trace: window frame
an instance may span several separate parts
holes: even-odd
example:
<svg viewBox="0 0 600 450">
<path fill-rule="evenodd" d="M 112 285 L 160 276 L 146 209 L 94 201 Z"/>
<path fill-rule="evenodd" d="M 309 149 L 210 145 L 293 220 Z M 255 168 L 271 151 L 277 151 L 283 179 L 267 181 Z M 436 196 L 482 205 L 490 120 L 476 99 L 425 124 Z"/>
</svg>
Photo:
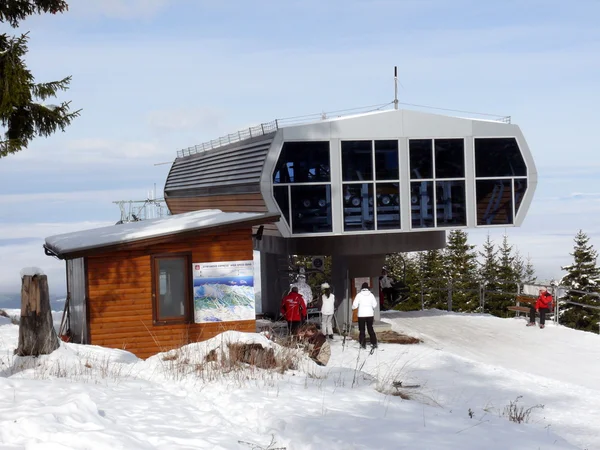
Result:
<svg viewBox="0 0 600 450">
<path fill-rule="evenodd" d="M 270 174 L 270 195 L 275 205 L 282 213 L 280 221 L 286 225 L 289 231 L 290 235 L 295 237 L 302 236 L 316 236 L 329 235 L 335 231 L 335 220 L 333 209 L 334 183 L 332 173 L 332 159 L 333 161 L 331 139 L 284 139 L 281 144 L 281 148 L 275 159 L 275 163 Z M 298 143 L 302 144 L 319 143 L 327 143 L 329 163 L 329 181 L 291 182 L 275 182 L 275 176 L 278 166 L 277 164 L 287 143 Z M 326 231 L 310 232 L 294 233 L 294 212 L 292 198 L 292 187 L 298 187 L 301 186 L 322 186 L 329 187 L 329 197 L 330 195 L 328 217 L 330 221 L 331 231 Z M 287 188 L 288 205 L 288 212 L 289 220 L 286 219 L 280 206 L 275 197 L 274 190 L 275 187 L 283 187 Z"/>
<path fill-rule="evenodd" d="M 407 137 L 407 153 L 409 180 L 409 223 L 409 229 L 412 230 L 422 231 L 440 229 L 465 229 L 469 227 L 468 207 L 468 196 L 467 192 L 468 188 L 467 149 L 467 137 L 450 137 L 439 136 L 435 137 Z M 464 184 L 465 196 L 464 200 L 465 214 L 465 225 L 442 224 L 438 224 L 437 195 L 437 182 L 442 182 L 445 181 L 462 181 Z M 435 140 L 461 140 L 463 143 L 463 177 L 437 177 L 436 156 Z M 433 193 L 432 198 L 433 226 L 429 227 L 417 227 L 413 226 L 412 213 L 412 183 L 419 182 L 432 182 L 432 187 Z M 432 173 L 432 177 L 428 178 L 412 178 L 412 169 L 410 161 L 411 150 L 410 145 L 411 141 L 427 141 L 431 141 Z"/>
<path fill-rule="evenodd" d="M 473 162 L 472 169 L 474 198 L 475 204 L 475 220 L 474 227 L 479 228 L 483 227 L 487 228 L 514 227 L 517 222 L 517 217 L 520 213 L 520 206 L 518 211 L 516 208 L 516 204 L 514 200 L 515 190 L 515 179 L 525 179 L 527 183 L 527 187 L 523 195 L 522 203 L 530 188 L 530 169 L 526 155 L 523 151 L 524 146 L 517 135 L 490 135 L 486 136 L 472 136 L 472 154 Z M 525 175 L 518 175 L 482 177 L 477 176 L 476 166 L 477 162 L 476 141 L 478 139 L 514 139 L 525 166 Z M 479 220 L 477 208 L 477 181 L 484 181 L 486 180 L 510 180 L 512 192 L 512 222 L 509 224 L 497 224 L 493 225 L 479 224 Z"/>
<path fill-rule="evenodd" d="M 193 308 L 192 263 L 192 252 L 179 252 L 177 253 L 167 253 L 153 254 L 151 257 L 151 262 L 152 302 L 152 307 L 153 325 L 162 325 L 189 324 L 193 322 Z M 183 259 L 187 268 L 185 272 L 185 289 L 184 316 L 161 317 L 160 313 L 159 303 L 160 289 L 160 277 L 158 272 L 159 266 L 159 261 L 165 259 Z"/>
</svg>

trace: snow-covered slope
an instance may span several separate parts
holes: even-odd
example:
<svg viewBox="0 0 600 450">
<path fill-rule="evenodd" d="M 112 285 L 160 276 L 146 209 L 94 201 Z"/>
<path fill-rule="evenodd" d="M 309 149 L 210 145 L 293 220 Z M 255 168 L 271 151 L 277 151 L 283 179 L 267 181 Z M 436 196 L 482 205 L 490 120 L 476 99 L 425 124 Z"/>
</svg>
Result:
<svg viewBox="0 0 600 450">
<path fill-rule="evenodd" d="M 51 355 L 35 359 L 13 357 L 12 352 L 17 343 L 18 328 L 0 316 L 0 447 L 14 449 L 42 448 L 79 449 L 236 449 L 252 448 L 321 449 L 547 449 L 600 448 L 600 390 L 593 385 L 600 367 L 597 336 L 549 326 L 544 330 L 525 328 L 523 319 L 499 319 L 487 316 L 449 314 L 434 311 L 422 313 L 391 313 L 385 316 L 397 330 L 420 336 L 424 342 L 417 345 L 384 344 L 372 355 L 360 350 L 355 342 L 334 341 L 330 363 L 322 368 L 303 358 L 297 370 L 281 374 L 254 368 L 224 373 L 207 372 L 204 356 L 224 342 L 256 342 L 279 349 L 260 335 L 229 332 L 214 339 L 188 346 L 183 351 L 185 363 L 195 370 L 186 375 L 178 368 L 172 352 L 141 361 L 126 351 L 66 344 Z M 542 403 L 545 407 L 532 409 L 529 424 L 510 423 L 503 409 L 519 397 L 518 404 L 528 408 Z M 407 401 L 391 394 L 393 380 L 422 386 L 405 390 L 414 398 Z"/>
</svg>

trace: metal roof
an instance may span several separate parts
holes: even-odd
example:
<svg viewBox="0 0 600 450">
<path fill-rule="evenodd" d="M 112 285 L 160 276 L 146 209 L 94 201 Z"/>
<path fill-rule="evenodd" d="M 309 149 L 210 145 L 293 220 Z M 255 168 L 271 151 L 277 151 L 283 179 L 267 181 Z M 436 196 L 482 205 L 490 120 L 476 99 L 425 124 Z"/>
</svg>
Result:
<svg viewBox="0 0 600 450">
<path fill-rule="evenodd" d="M 227 226 L 248 224 L 252 225 L 275 222 L 279 219 L 279 213 L 227 213 L 214 209 L 173 215 L 165 217 L 86 230 L 51 236 L 46 238 L 44 246 L 46 253 L 61 258 L 73 253 L 77 253 L 157 238 Z"/>
</svg>

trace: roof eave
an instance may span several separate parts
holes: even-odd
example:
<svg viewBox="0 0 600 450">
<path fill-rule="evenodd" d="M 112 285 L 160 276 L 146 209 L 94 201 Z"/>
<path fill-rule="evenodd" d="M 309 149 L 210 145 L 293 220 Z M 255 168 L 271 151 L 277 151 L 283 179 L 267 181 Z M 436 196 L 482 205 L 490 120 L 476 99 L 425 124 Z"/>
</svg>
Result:
<svg viewBox="0 0 600 450">
<path fill-rule="evenodd" d="M 260 216 L 250 219 L 241 220 L 193 228 L 182 231 L 173 231 L 149 237 L 116 243 L 98 245 L 78 248 L 74 250 L 61 252 L 48 243 L 43 244 L 46 255 L 56 257 L 62 260 L 67 260 L 116 251 L 122 251 L 139 249 L 173 240 L 174 236 L 178 239 L 183 239 L 187 237 L 191 237 L 201 231 L 212 231 L 218 228 L 229 231 L 235 229 L 260 225 L 277 222 L 281 216 L 279 213 L 266 213 Z"/>
</svg>

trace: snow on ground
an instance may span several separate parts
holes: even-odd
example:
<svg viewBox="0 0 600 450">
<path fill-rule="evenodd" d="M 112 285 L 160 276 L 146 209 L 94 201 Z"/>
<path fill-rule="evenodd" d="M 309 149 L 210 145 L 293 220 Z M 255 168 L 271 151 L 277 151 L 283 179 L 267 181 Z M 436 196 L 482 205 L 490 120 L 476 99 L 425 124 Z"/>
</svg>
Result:
<svg viewBox="0 0 600 450">
<path fill-rule="evenodd" d="M 18 327 L 0 316 L 0 443 L 2 449 L 265 449 L 269 448 L 304 449 L 547 449 L 600 448 L 600 388 L 594 386 L 600 367 L 598 336 L 552 326 L 542 330 L 526 327 L 522 319 L 499 319 L 487 316 L 451 314 L 433 311 L 414 313 L 389 313 L 383 317 L 396 329 L 424 339 L 419 345 L 382 344 L 372 356 L 358 349 L 356 342 L 350 341 L 343 346 L 340 337 L 334 341 L 329 366 L 320 368 L 304 357 L 299 358 L 298 369 L 281 374 L 252 367 L 242 371 L 219 369 L 219 363 L 206 363 L 204 356 L 224 342 L 256 342 L 280 352 L 288 352 L 260 335 L 228 332 L 208 341 L 187 346 L 179 352 L 169 352 L 142 361 L 126 351 L 63 343 L 55 353 L 37 359 L 12 356 L 18 340 Z M 529 424 L 515 424 L 502 415 L 505 407 L 520 396 L 519 404 L 528 407 L 543 404 L 544 408 L 533 408 Z M 414 398 L 408 401 L 393 395 L 392 381 L 422 385 L 418 388 L 404 390 Z"/>
</svg>

